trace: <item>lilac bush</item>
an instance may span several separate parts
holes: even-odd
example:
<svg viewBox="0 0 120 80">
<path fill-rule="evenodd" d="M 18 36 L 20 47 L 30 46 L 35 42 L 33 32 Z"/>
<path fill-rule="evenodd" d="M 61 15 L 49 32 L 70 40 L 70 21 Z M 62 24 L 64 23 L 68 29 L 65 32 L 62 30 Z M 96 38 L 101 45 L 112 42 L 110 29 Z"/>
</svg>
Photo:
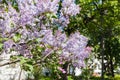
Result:
<svg viewBox="0 0 120 80">
<path fill-rule="evenodd" d="M 3 40 L 2 42 L 4 50 L 7 52 L 10 52 L 12 48 L 13 49 L 18 52 L 19 55 L 21 55 L 26 58 L 31 59 L 33 58 L 33 61 L 36 61 L 34 57 L 38 57 L 33 54 L 42 54 L 39 56 L 39 60 L 43 60 L 48 58 L 53 59 L 48 56 L 56 54 L 55 55 L 60 58 L 56 58 L 56 60 L 58 60 L 59 65 L 58 69 L 63 71 L 63 73 L 65 73 L 64 69 L 63 69 L 59 67 L 67 63 L 71 63 L 74 67 L 83 67 L 85 66 L 84 61 L 84 59 L 88 57 L 91 50 L 91 48 L 89 47 L 87 47 L 86 48 L 88 39 L 84 36 L 77 32 L 74 33 L 69 36 L 66 35 L 64 31 L 63 31 L 65 27 L 69 27 L 68 25 L 70 22 L 70 17 L 75 16 L 80 13 L 80 9 L 79 5 L 76 5 L 74 1 L 75 0 L 16 0 L 17 8 L 14 7 L 10 1 L 7 1 L 7 4 L 2 3 L 2 1 L 0 5 L 3 7 L 0 10 L 0 38 L 4 39 Z M 39 53 L 37 53 L 33 50 L 37 47 L 39 47 Z"/>
</svg>

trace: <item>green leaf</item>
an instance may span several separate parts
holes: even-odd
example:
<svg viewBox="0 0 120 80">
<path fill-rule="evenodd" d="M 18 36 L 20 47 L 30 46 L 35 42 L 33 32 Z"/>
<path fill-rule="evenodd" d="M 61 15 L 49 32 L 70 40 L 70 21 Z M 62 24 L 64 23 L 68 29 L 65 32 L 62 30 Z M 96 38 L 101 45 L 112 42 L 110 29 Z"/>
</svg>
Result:
<svg viewBox="0 0 120 80">
<path fill-rule="evenodd" d="M 33 71 L 33 65 L 31 64 L 24 64 L 24 66 L 28 69 L 26 70 Z"/>
<path fill-rule="evenodd" d="M 17 42 L 20 40 L 21 36 L 22 35 L 18 33 L 17 32 L 13 38 L 14 41 Z"/>
<path fill-rule="evenodd" d="M 27 62 L 27 61 L 25 57 L 21 56 L 20 59 L 20 64 L 22 65 Z"/>
<path fill-rule="evenodd" d="M 3 43 L 0 43 L 0 50 L 3 46 Z"/>
</svg>

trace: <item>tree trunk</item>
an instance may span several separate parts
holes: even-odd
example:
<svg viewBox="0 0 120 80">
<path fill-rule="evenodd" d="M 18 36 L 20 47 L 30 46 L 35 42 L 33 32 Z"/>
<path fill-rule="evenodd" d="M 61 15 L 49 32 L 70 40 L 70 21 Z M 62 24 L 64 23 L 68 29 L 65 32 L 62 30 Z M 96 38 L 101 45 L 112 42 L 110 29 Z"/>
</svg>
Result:
<svg viewBox="0 0 120 80">
<path fill-rule="evenodd" d="M 105 47 L 104 41 L 104 37 L 103 26 L 103 22 L 104 18 L 103 17 L 103 12 L 101 8 L 100 10 L 100 23 L 101 21 L 100 26 L 101 24 L 100 30 L 101 34 L 99 35 L 101 35 L 100 46 L 100 52 L 102 59 L 102 64 L 101 62 L 102 67 L 101 74 L 101 80 L 104 80 L 104 45 Z M 101 0 L 102 4 L 101 3 L 101 7 L 103 7 L 103 1 L 105 0 Z"/>
<path fill-rule="evenodd" d="M 110 61 L 111 73 L 112 77 L 114 77 L 114 67 L 112 59 L 113 61 L 113 59 L 110 55 Z"/>
<path fill-rule="evenodd" d="M 102 37 L 100 45 L 101 51 L 100 52 L 102 59 L 102 65 L 101 63 L 102 67 L 101 76 L 101 80 L 104 80 L 104 44 L 105 46 L 104 42 L 104 38 Z"/>
</svg>

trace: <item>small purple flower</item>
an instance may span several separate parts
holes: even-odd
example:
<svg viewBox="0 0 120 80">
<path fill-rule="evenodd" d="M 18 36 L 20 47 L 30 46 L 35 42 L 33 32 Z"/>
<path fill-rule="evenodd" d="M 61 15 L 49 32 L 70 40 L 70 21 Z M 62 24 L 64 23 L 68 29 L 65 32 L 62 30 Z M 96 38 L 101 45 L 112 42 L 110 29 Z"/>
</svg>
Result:
<svg viewBox="0 0 120 80">
<path fill-rule="evenodd" d="M 12 41 L 14 40 L 9 39 L 11 40 L 9 40 L 5 42 L 4 43 L 4 49 L 8 51 L 14 47 L 12 46 L 16 44 Z"/>
</svg>

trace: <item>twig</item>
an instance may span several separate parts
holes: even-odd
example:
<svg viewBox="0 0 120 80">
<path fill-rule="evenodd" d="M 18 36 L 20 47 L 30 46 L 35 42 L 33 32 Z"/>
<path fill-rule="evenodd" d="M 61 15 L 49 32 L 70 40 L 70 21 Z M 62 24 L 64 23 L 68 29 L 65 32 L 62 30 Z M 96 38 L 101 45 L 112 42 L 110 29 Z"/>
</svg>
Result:
<svg viewBox="0 0 120 80">
<path fill-rule="evenodd" d="M 0 64 L 0 67 L 7 65 L 13 64 L 19 62 L 20 62 L 20 60 L 17 60 L 9 62 L 2 64 Z M 36 63 L 32 64 L 35 65 L 39 63 L 44 62 L 44 60 L 51 54 L 49 53 L 45 56 L 40 60 L 39 59 Z"/>
<path fill-rule="evenodd" d="M 0 67 L 7 65 L 13 64 L 21 61 L 19 60 L 14 60 L 16 61 L 9 62 L 2 64 L 0 64 Z"/>
</svg>

